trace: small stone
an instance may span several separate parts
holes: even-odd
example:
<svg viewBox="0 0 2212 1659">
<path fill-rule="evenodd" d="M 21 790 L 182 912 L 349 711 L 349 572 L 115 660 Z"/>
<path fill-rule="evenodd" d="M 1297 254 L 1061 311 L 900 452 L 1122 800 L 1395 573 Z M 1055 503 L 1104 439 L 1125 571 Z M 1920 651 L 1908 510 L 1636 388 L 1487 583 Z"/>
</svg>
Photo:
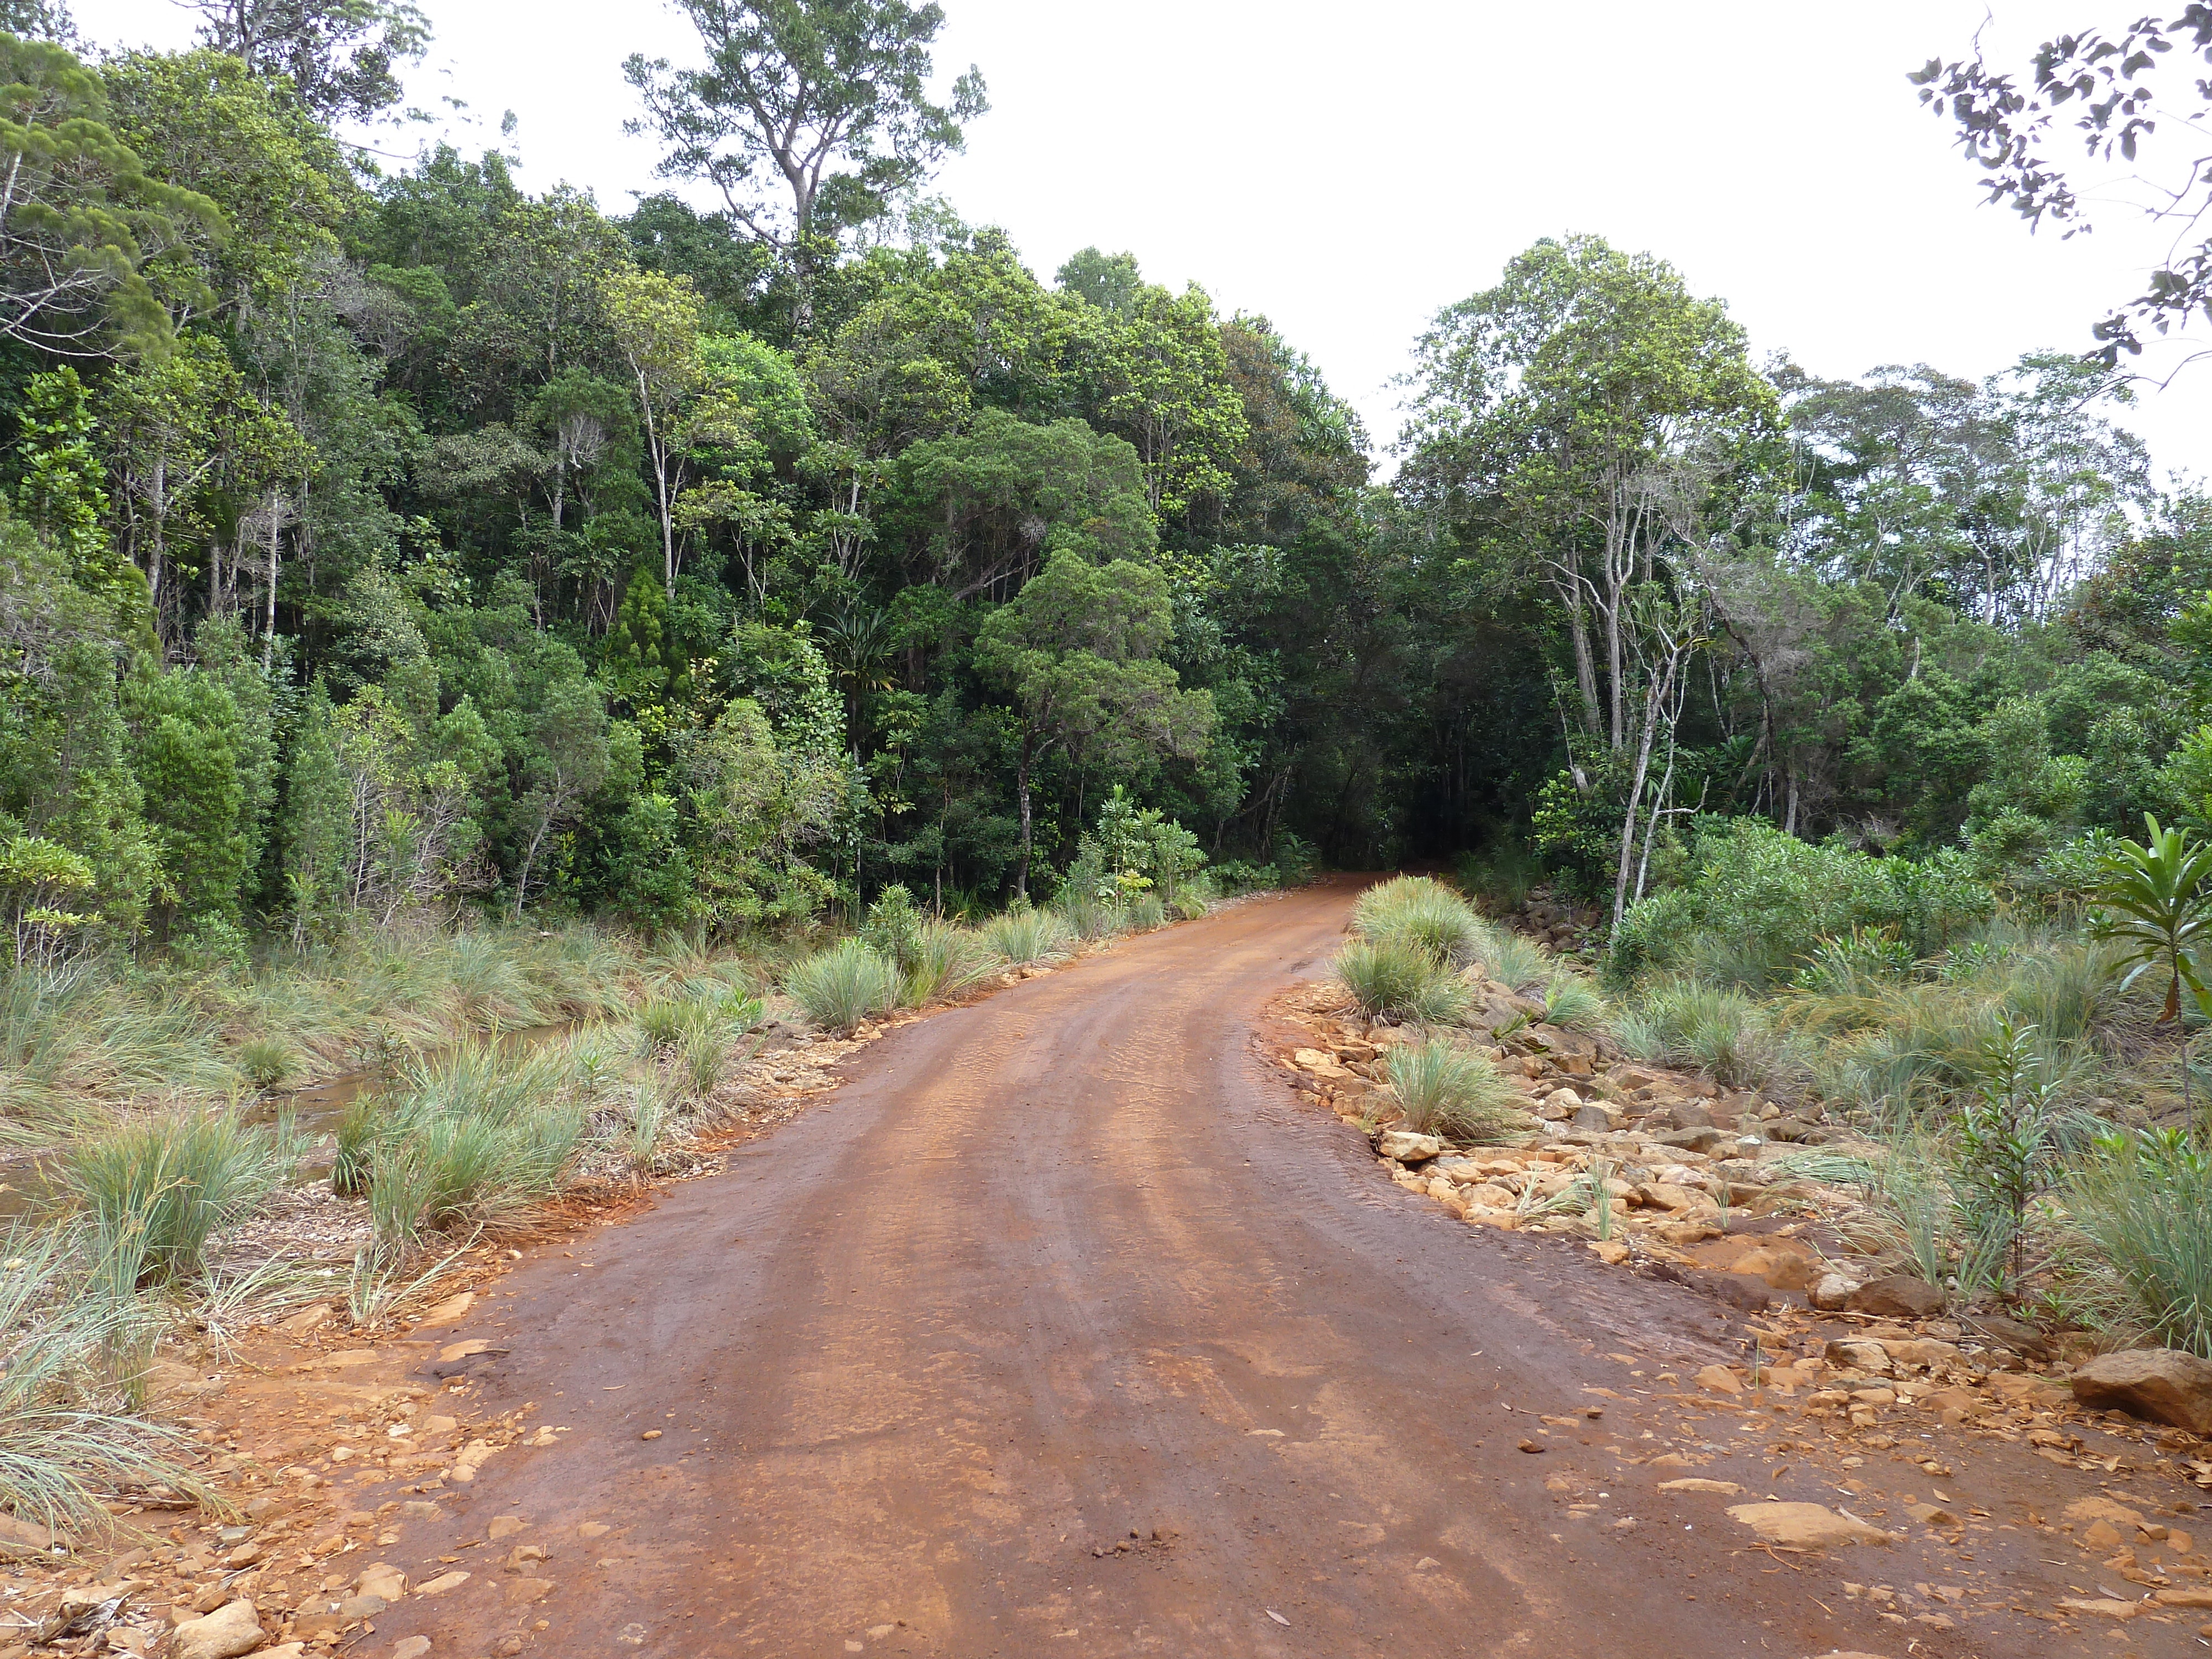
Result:
<svg viewBox="0 0 2212 1659">
<path fill-rule="evenodd" d="M 423 1659 L 430 1652 L 432 1644 L 429 1639 L 420 1635 L 403 1638 L 391 1649 L 390 1659 Z"/>
<path fill-rule="evenodd" d="M 1960 1523 L 1955 1515 L 1936 1505 L 1923 1503 L 1914 1503 L 1905 1505 L 1905 1512 L 1913 1520 L 1932 1527 L 1956 1527 Z"/>
<path fill-rule="evenodd" d="M 1725 1366 L 1711 1364 L 1697 1371 L 1695 1381 L 1700 1388 L 1727 1395 L 1737 1395 L 1742 1392 L 1742 1381 Z"/>
<path fill-rule="evenodd" d="M 1697 1492 L 1730 1496 L 1740 1496 L 1743 1488 L 1735 1482 L 1693 1477 L 1668 1480 L 1660 1484 L 1658 1491 L 1662 1493 Z"/>
<path fill-rule="evenodd" d="M 2162 1589 L 2155 1592 L 2154 1600 L 2165 1606 L 2197 1608 L 2212 1607 L 2212 1589 L 2195 1587 Z"/>
<path fill-rule="evenodd" d="M 459 1428 L 459 1420 L 449 1415 L 434 1413 L 424 1416 L 420 1424 L 420 1431 L 427 1437 L 452 1433 Z"/>
<path fill-rule="evenodd" d="M 2069 1597 L 2060 1599 L 2056 1605 L 2063 1612 L 2118 1621 L 2132 1620 L 2142 1612 L 2141 1604 L 2104 1598 Z"/>
<path fill-rule="evenodd" d="M 178 1625 L 173 1634 L 170 1651 L 173 1659 L 235 1659 L 260 1645 L 264 1635 L 253 1604 L 241 1597 L 204 1616 Z"/>
<path fill-rule="evenodd" d="M 410 1518 L 432 1520 L 442 1518 L 443 1511 L 436 1503 L 419 1499 L 402 1502 L 400 1511 L 401 1515 Z"/>
<path fill-rule="evenodd" d="M 2212 1363 L 2172 1349 L 2138 1349 L 2098 1356 L 2077 1370 L 2070 1381 L 2075 1401 L 2089 1409 L 2115 1410 L 2203 1435 L 2212 1434 Z"/>
<path fill-rule="evenodd" d="M 2118 1549 L 2123 1541 L 2123 1534 L 2107 1520 L 2094 1521 L 2082 1534 L 2084 1545 L 2094 1550 Z"/>
<path fill-rule="evenodd" d="M 657 1429 L 653 1429 L 641 1432 L 641 1440 L 650 1441 L 662 1437 L 663 1431 Z"/>
<path fill-rule="evenodd" d="M 1825 1311 L 1840 1311 L 1847 1306 L 1850 1297 L 1861 1288 L 1861 1282 L 1843 1273 L 1832 1272 L 1822 1276 L 1813 1288 L 1809 1297 L 1814 1308 Z"/>
<path fill-rule="evenodd" d="M 1381 1156 L 1405 1164 L 1419 1163 L 1441 1156 L 1446 1148 L 1441 1138 L 1397 1129 L 1383 1131 L 1377 1141 L 1377 1150 Z"/>
<path fill-rule="evenodd" d="M 1887 1545 L 1893 1541 L 1889 1534 L 1857 1518 L 1810 1503 L 1765 1502 L 1732 1506 L 1727 1512 L 1730 1517 L 1751 1528 L 1768 1542 L 1805 1548 L 1825 1548 L 1856 1545 Z"/>
<path fill-rule="evenodd" d="M 1942 1292 L 1916 1276 L 1896 1273 L 1869 1281 L 1850 1294 L 1845 1304 L 1847 1310 L 1882 1318 L 1917 1319 L 1930 1318 L 1942 1310 L 1945 1303 Z"/>
<path fill-rule="evenodd" d="M 419 1327 L 432 1328 L 456 1323 L 471 1310 L 476 1299 L 474 1292 L 463 1292 L 440 1302 L 428 1310 L 418 1322 Z"/>
<path fill-rule="evenodd" d="M 1586 1240 L 1587 1247 L 1598 1259 L 1608 1265 L 1618 1265 L 1627 1259 L 1630 1253 L 1626 1243 L 1618 1240 Z"/>
<path fill-rule="evenodd" d="M 506 1588 L 506 1598 L 510 1604 L 518 1605 L 536 1602 L 550 1594 L 556 1587 L 554 1580 L 532 1577 L 521 1577 L 509 1583 Z"/>
<path fill-rule="evenodd" d="M 495 1516 L 488 1527 L 488 1538 L 495 1541 L 503 1540 L 525 1529 L 531 1524 L 523 1517 L 514 1515 Z"/>
<path fill-rule="evenodd" d="M 587 1522 L 580 1524 L 577 1528 L 579 1535 L 586 1540 L 594 1540 L 608 1534 L 611 1529 L 608 1525 L 593 1522 Z"/>
<path fill-rule="evenodd" d="M 416 1594 L 420 1596 L 434 1597 L 449 1592 L 468 1581 L 471 1576 L 468 1571 L 455 1571 L 446 1573 L 416 1588 Z"/>
<path fill-rule="evenodd" d="M 494 1346 L 487 1340 L 471 1340 L 447 1345 L 439 1350 L 438 1359 L 440 1363 L 448 1363 L 488 1352 Z"/>
</svg>

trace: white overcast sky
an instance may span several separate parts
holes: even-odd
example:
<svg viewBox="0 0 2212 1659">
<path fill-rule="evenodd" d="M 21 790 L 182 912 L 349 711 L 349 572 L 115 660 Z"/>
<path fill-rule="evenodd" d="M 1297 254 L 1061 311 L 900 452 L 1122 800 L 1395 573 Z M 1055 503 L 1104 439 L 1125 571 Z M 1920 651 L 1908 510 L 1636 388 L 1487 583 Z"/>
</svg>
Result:
<svg viewBox="0 0 2212 1659">
<path fill-rule="evenodd" d="M 1222 309 L 1265 313 L 1364 413 L 1379 446 L 1395 434 L 1395 391 L 1411 343 L 1436 309 L 1492 283 L 1510 256 L 1541 235 L 1589 231 L 1670 259 L 1698 291 L 1724 298 L 1761 351 L 1786 350 L 1814 373 L 1840 376 L 1901 361 L 1978 377 L 2039 346 L 2081 349 L 2104 308 L 2134 294 L 2160 245 L 2157 231 L 2118 210 L 2088 238 L 2033 235 L 2009 212 L 1979 206 L 1977 177 L 1904 77 L 1932 55 L 1959 56 L 1989 13 L 1982 1 L 1588 0 L 1571 9 L 1488 0 L 1369 0 L 1357 8 L 1297 0 L 1123 0 L 1111 8 L 1040 0 L 946 0 L 939 70 L 981 66 L 994 103 L 938 185 L 970 222 L 1002 224 L 1042 277 L 1085 244 L 1134 252 L 1152 280 L 1202 283 Z M 695 57 L 696 36 L 659 0 L 423 0 L 439 38 L 411 94 L 464 99 L 482 124 L 453 130 L 465 147 L 496 143 L 501 112 L 514 110 L 526 185 L 580 184 L 615 212 L 653 188 L 653 145 L 622 131 L 635 102 L 619 70 L 625 53 Z M 2212 474 L 2212 359 L 2128 414 L 2164 470 Z M 2051 33 L 2133 17 L 2139 0 L 1996 0 L 1990 34 L 2016 62 Z M 99 43 L 185 44 L 193 19 L 169 0 L 76 0 L 81 30 Z"/>
</svg>

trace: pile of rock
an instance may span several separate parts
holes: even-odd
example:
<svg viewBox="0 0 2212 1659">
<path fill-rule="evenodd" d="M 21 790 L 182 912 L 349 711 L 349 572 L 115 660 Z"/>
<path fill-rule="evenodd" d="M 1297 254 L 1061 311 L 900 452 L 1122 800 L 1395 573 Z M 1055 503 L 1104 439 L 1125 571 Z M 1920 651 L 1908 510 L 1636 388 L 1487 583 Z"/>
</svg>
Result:
<svg viewBox="0 0 2212 1659">
<path fill-rule="evenodd" d="M 1581 951 L 1595 945 L 1601 936 L 1601 913 L 1596 905 L 1578 903 L 1549 886 L 1532 887 L 1520 904 L 1507 911 L 1503 919 L 1521 932 L 1560 951 Z"/>
</svg>

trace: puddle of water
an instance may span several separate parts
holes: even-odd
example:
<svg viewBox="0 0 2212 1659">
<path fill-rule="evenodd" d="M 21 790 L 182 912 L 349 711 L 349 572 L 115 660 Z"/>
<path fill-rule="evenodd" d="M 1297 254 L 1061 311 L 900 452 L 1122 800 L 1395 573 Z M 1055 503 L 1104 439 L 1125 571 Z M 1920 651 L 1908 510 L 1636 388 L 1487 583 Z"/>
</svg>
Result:
<svg viewBox="0 0 2212 1659">
<path fill-rule="evenodd" d="M 244 1102 L 240 1110 L 246 1122 L 270 1126 L 289 1112 L 297 1137 L 312 1143 L 333 1132 L 337 1121 L 356 1099 L 387 1082 L 390 1073 L 380 1068 L 365 1068 L 290 1089 L 269 1091 Z M 54 1187 L 49 1164 L 58 1153 L 51 1150 L 14 1154 L 0 1161 L 0 1226 L 44 1211 Z M 581 1028 L 583 1021 L 510 1029 L 491 1035 L 490 1041 L 502 1052 L 522 1053 Z M 311 1158 L 304 1161 L 297 1179 L 303 1183 L 325 1178 L 329 1164 Z M 468 1044 L 459 1043 L 420 1051 L 418 1060 L 433 1061 Z"/>
</svg>

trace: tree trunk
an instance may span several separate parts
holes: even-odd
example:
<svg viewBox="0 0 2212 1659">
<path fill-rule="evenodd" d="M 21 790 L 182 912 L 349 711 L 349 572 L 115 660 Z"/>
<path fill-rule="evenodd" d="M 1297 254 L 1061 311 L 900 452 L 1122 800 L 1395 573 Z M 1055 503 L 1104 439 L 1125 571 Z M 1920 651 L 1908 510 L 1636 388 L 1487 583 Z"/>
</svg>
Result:
<svg viewBox="0 0 2212 1659">
<path fill-rule="evenodd" d="M 1020 852 L 1017 878 L 1017 896 L 1025 900 L 1031 859 L 1032 819 L 1030 780 L 1033 752 L 1033 738 L 1025 732 L 1018 758 L 1017 787 L 1020 828 Z"/>
</svg>

